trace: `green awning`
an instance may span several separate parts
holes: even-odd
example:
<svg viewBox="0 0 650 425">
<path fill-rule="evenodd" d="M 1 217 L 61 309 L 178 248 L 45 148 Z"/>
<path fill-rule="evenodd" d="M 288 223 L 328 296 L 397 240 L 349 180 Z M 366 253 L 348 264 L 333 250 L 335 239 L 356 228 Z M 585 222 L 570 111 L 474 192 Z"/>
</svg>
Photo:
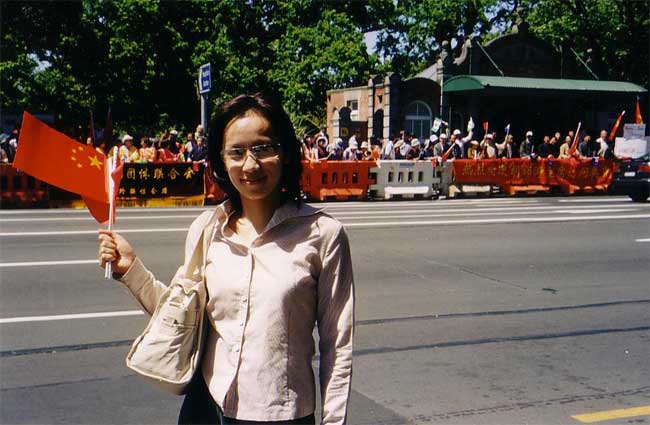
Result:
<svg viewBox="0 0 650 425">
<path fill-rule="evenodd" d="M 627 82 L 592 80 L 556 79 L 526 78 L 472 75 L 459 75 L 451 78 L 445 82 L 443 92 L 459 92 L 475 90 L 483 90 L 492 88 L 507 89 L 541 90 L 562 91 L 597 92 L 628 93 L 633 93 L 637 94 L 646 93 L 646 89 L 638 85 Z"/>
</svg>

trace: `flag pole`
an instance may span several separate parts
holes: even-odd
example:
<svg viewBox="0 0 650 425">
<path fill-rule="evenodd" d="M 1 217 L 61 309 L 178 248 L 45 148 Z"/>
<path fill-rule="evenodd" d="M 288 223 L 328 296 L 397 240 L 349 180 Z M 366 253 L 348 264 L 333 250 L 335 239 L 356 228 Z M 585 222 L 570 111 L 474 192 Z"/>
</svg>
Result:
<svg viewBox="0 0 650 425">
<path fill-rule="evenodd" d="M 117 149 L 114 148 L 112 158 L 111 156 L 107 162 L 108 164 L 108 174 L 107 174 L 109 190 L 109 213 L 108 230 L 113 231 L 115 195 L 114 194 L 114 182 L 112 176 L 112 174 L 116 167 L 117 155 Z M 105 270 L 105 279 L 112 279 L 112 262 L 107 262 Z"/>
</svg>

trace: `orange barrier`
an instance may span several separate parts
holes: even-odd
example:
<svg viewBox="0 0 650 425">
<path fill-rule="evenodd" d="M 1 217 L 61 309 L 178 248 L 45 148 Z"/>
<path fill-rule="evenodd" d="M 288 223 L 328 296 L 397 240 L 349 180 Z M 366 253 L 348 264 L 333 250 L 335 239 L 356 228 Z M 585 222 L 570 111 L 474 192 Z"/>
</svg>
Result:
<svg viewBox="0 0 650 425">
<path fill-rule="evenodd" d="M 521 191 L 530 192 L 547 191 L 556 186 L 566 193 L 572 194 L 579 190 L 587 192 L 600 191 L 606 191 L 611 183 L 615 166 L 614 161 L 595 158 L 567 159 L 541 159 L 533 160 L 526 158 L 524 159 L 463 160 L 453 160 L 454 182 L 468 184 L 489 184 L 501 187 L 504 192 L 511 195 Z"/>
<path fill-rule="evenodd" d="M 46 206 L 48 198 L 48 186 L 44 183 L 16 169 L 10 164 L 0 164 L 0 175 L 1 203 L 3 207 L 29 207 L 42 204 Z"/>
<path fill-rule="evenodd" d="M 376 184 L 376 179 L 370 177 L 370 168 L 378 166 L 375 161 L 333 161 L 305 162 L 303 164 L 303 174 L 301 178 L 301 187 L 307 199 L 320 201 L 331 200 L 363 200 L 367 198 L 367 192 L 370 184 Z"/>
</svg>

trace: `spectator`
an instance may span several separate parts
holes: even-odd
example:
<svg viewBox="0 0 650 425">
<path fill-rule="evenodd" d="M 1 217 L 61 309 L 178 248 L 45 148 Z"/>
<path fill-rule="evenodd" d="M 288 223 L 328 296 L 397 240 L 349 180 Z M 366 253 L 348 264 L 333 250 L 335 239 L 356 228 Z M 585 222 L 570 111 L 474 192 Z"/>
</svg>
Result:
<svg viewBox="0 0 650 425">
<path fill-rule="evenodd" d="M 549 158 L 549 157 L 553 158 L 553 154 L 552 147 L 550 143 L 551 139 L 549 136 L 544 136 L 543 140 L 545 141 L 538 147 L 537 152 L 538 156 L 541 158 Z"/>
<path fill-rule="evenodd" d="M 199 136 L 201 136 L 205 137 L 204 128 L 200 123 L 199 125 L 197 125 L 194 135 L 194 140 L 197 140 Z"/>
<path fill-rule="evenodd" d="M 480 159 L 480 155 L 479 148 L 480 144 L 477 140 L 474 140 L 470 141 L 469 146 L 466 153 L 466 158 L 469 159 Z"/>
<path fill-rule="evenodd" d="M 386 160 L 394 160 L 395 158 L 395 154 L 394 145 L 393 141 L 390 138 L 386 139 L 386 140 L 381 153 L 381 159 Z"/>
<path fill-rule="evenodd" d="M 189 156 L 194 148 L 197 144 L 196 139 L 193 133 L 189 132 L 186 137 L 186 141 L 184 147 L 185 153 Z M 202 137 L 204 136 L 200 136 L 198 137 Z"/>
<path fill-rule="evenodd" d="M 99 153 L 105 155 L 106 144 L 105 143 L 103 139 L 98 139 L 93 145 L 95 150 Z"/>
<path fill-rule="evenodd" d="M 355 161 L 360 159 L 358 149 L 358 145 L 356 141 L 353 140 L 348 143 L 348 147 L 343 153 L 343 160 L 346 161 Z"/>
<path fill-rule="evenodd" d="M 319 135 L 316 139 L 317 158 L 318 160 L 322 159 L 326 159 L 327 155 L 327 150 L 328 140 L 325 136 Z"/>
<path fill-rule="evenodd" d="M 399 160 L 404 159 L 404 157 L 402 154 L 402 147 L 405 143 L 405 142 L 403 138 L 396 140 L 393 145 L 394 147 L 393 152 L 394 150 L 394 159 Z"/>
<path fill-rule="evenodd" d="M 437 142 L 438 141 L 438 137 L 434 134 L 433 134 L 425 141 L 425 145 L 421 155 L 420 159 L 424 159 L 433 158 L 434 156 L 434 146 Z"/>
<path fill-rule="evenodd" d="M 600 151 L 601 151 L 605 152 L 608 148 L 608 134 L 606 130 L 601 130 L 600 135 L 600 136 L 596 141 L 600 146 Z"/>
<path fill-rule="evenodd" d="M 517 157 L 514 147 L 513 139 L 514 141 L 513 135 L 508 134 L 505 139 L 501 144 L 495 144 L 497 148 L 497 156 L 500 158 L 504 158 L 508 159 Z"/>
<path fill-rule="evenodd" d="M 525 140 L 520 144 L 519 150 L 519 154 L 521 158 L 529 158 L 534 152 L 533 135 L 533 131 L 527 131 Z"/>
<path fill-rule="evenodd" d="M 9 161 L 9 162 L 13 162 L 14 160 L 18 144 L 19 136 L 19 130 L 16 128 L 14 128 L 9 136 L 7 153 Z"/>
<path fill-rule="evenodd" d="M 409 160 L 418 160 L 420 156 L 420 143 L 418 139 L 414 137 L 411 141 L 409 150 L 406 154 L 406 159 Z"/>
<path fill-rule="evenodd" d="M 558 159 L 567 159 L 571 157 L 569 153 L 572 144 L 572 140 L 570 136 L 568 135 L 567 135 L 564 140 L 563 144 L 560 147 L 559 152 Z"/>
<path fill-rule="evenodd" d="M 172 143 L 171 140 L 162 140 L 162 146 L 157 152 L 157 161 L 167 163 L 177 162 L 181 162 L 180 154 L 177 148 L 176 143 Z"/>
<path fill-rule="evenodd" d="M 203 136 L 199 136 L 196 140 L 196 146 L 192 150 L 190 154 L 189 159 L 194 162 L 205 162 L 207 159 L 207 147 L 205 144 L 205 139 Z"/>
<path fill-rule="evenodd" d="M 133 141 L 133 137 L 127 134 L 122 138 L 124 144 L 120 147 L 118 151 L 118 155 L 122 161 L 126 163 L 139 161 L 139 154 L 138 149 L 134 146 Z"/>
<path fill-rule="evenodd" d="M 492 133 L 487 133 L 484 138 L 482 144 L 482 148 L 480 156 L 481 159 L 496 159 L 497 155 L 497 151 L 493 141 L 494 137 Z"/>
<path fill-rule="evenodd" d="M 360 137 L 360 132 L 357 128 L 355 131 L 354 129 L 352 136 L 349 138 L 347 146 L 348 148 L 352 142 L 355 142 L 357 144 L 357 148 L 359 146 L 359 142 L 358 138 Z"/>
<path fill-rule="evenodd" d="M 582 142 L 579 145 L 578 149 L 580 152 L 581 156 L 589 158 L 597 157 L 600 149 L 600 145 L 596 141 L 592 141 L 590 135 L 585 135 Z"/>
<path fill-rule="evenodd" d="M 598 153 L 599 157 L 606 159 L 615 159 L 616 157 L 613 151 L 614 146 L 614 142 L 609 140 L 605 139 L 605 142 L 604 147 L 601 147 Z"/>
<path fill-rule="evenodd" d="M 8 135 L 4 133 L 0 135 L 0 163 L 9 163 L 8 148 L 8 141 L 9 137 Z"/>
<path fill-rule="evenodd" d="M 405 142 L 401 144 L 399 148 L 400 152 L 401 159 L 406 159 L 409 151 L 411 150 L 411 142 L 413 138 L 413 137 L 410 133 L 406 132 L 404 134 L 404 139 L 402 140 Z"/>
<path fill-rule="evenodd" d="M 369 145 L 367 141 L 363 141 L 361 144 L 360 154 L 361 160 L 368 161 L 369 161 L 373 160 L 372 153 L 373 152 L 369 149 Z"/>
<path fill-rule="evenodd" d="M 342 160 L 342 150 L 339 144 L 337 143 L 333 143 L 329 145 L 328 146 L 328 155 L 326 159 L 329 161 L 338 161 Z M 338 139 L 336 140 L 341 140 L 342 143 L 342 139 Z"/>
<path fill-rule="evenodd" d="M 324 138 L 325 140 L 325 142 L 323 146 L 324 148 L 324 150 L 326 150 L 329 143 L 329 137 L 326 131 L 326 127 L 325 126 L 321 126 L 319 131 L 316 136 L 317 141 L 319 140 L 317 139 Z"/>
<path fill-rule="evenodd" d="M 153 140 L 147 137 L 143 137 L 141 141 L 140 156 L 140 162 L 145 163 L 150 163 L 156 161 L 156 150 L 153 144 Z"/>
<path fill-rule="evenodd" d="M 435 144 L 433 150 L 433 156 L 439 158 L 440 158 L 446 153 L 450 146 L 447 142 L 448 137 L 446 133 L 442 133 L 439 138 L 439 142 Z"/>
</svg>

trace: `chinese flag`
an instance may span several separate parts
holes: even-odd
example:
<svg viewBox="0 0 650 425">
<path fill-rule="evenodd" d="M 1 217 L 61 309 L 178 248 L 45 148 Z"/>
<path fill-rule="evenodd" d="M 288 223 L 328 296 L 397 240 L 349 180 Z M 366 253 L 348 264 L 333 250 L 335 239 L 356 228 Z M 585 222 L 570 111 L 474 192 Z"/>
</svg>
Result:
<svg viewBox="0 0 650 425">
<path fill-rule="evenodd" d="M 104 155 L 89 146 L 79 143 L 73 139 L 51 128 L 27 112 L 24 112 L 18 146 L 13 166 L 38 179 L 65 190 L 81 195 L 94 218 L 102 224 L 108 223 L 109 215 L 108 165 Z M 111 177 L 115 182 L 115 186 L 119 188 L 121 177 L 121 167 L 117 167 Z"/>
<path fill-rule="evenodd" d="M 625 113 L 624 109 L 619 115 L 611 130 L 609 135 L 608 138 L 609 142 L 614 140 L 622 119 Z"/>
<path fill-rule="evenodd" d="M 641 113 L 639 101 L 639 97 L 637 96 L 635 112 L 635 123 L 638 124 L 643 124 L 642 114 Z"/>
<path fill-rule="evenodd" d="M 489 128 L 489 123 L 490 122 L 486 121 L 482 123 L 482 128 L 483 126 L 484 133 L 487 133 Z"/>
</svg>

